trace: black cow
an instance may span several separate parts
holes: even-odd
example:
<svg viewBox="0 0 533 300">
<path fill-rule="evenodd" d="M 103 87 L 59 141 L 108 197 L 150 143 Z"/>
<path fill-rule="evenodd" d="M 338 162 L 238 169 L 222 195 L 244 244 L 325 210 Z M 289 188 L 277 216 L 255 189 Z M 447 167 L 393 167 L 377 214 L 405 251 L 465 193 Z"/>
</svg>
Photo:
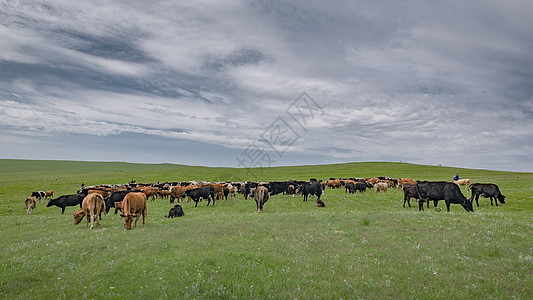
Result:
<svg viewBox="0 0 533 300">
<path fill-rule="evenodd" d="M 213 204 L 214 206 L 215 204 L 215 196 L 214 187 L 212 186 L 207 186 L 205 187 L 190 189 L 185 191 L 184 195 L 190 197 L 195 203 L 195 207 L 197 207 L 197 205 L 200 199 L 207 199 L 208 203 L 207 206 L 209 206 L 212 198 Z"/>
<path fill-rule="evenodd" d="M 470 212 L 473 211 L 472 203 L 461 193 L 459 186 L 452 182 L 438 182 L 418 181 L 416 186 L 419 199 L 424 200 L 419 202 L 419 211 L 423 205 L 423 202 L 433 200 L 436 207 L 439 200 L 445 200 L 447 209 L 447 211 L 450 211 L 450 204 L 460 204 L 465 210 Z"/>
<path fill-rule="evenodd" d="M 499 187 L 495 184 L 487 184 L 475 183 L 470 186 L 472 193 L 472 197 L 468 200 L 473 201 L 474 195 L 478 208 L 479 204 L 478 200 L 480 195 L 486 198 L 490 198 L 491 202 L 491 205 L 493 205 L 493 198 L 497 207 L 498 205 L 498 201 L 503 204 L 505 201 L 505 196 L 500 193 Z"/>
<path fill-rule="evenodd" d="M 405 207 L 405 205 L 406 201 L 408 204 L 411 208 L 410 201 L 411 198 L 420 199 L 420 198 L 418 193 L 416 184 L 404 184 L 403 189 L 404 196 L 403 207 Z M 420 208 L 419 209 L 423 211 L 423 205 L 418 207 Z"/>
<path fill-rule="evenodd" d="M 346 183 L 345 188 L 351 193 L 355 193 L 358 191 L 361 193 L 366 191 L 367 187 L 368 189 L 368 184 L 365 182 L 352 182 L 350 181 Z"/>
<path fill-rule="evenodd" d="M 288 188 L 289 184 L 287 181 L 282 181 L 284 182 L 271 182 L 270 185 L 269 192 L 270 190 L 270 195 L 275 195 L 288 192 Z"/>
<path fill-rule="evenodd" d="M 117 191 L 112 193 L 112 194 L 105 198 L 106 205 L 105 210 L 107 215 L 111 207 L 115 208 L 114 214 L 117 214 L 117 208 L 115 207 L 115 203 L 118 202 L 122 201 L 127 194 L 133 192 L 132 190 L 127 190 L 123 191 Z"/>
<path fill-rule="evenodd" d="M 252 188 L 257 188 L 258 184 L 259 183 L 251 182 L 246 182 L 243 187 L 242 189 L 242 193 L 243 193 L 245 200 L 248 197 Z"/>
<path fill-rule="evenodd" d="M 54 205 L 58 207 L 62 208 L 62 214 L 64 214 L 65 208 L 68 206 L 74 206 L 78 205 L 82 206 L 82 202 L 86 195 L 82 194 L 73 194 L 71 195 L 65 195 L 58 197 L 59 198 L 49 200 L 47 207 Z"/>
<path fill-rule="evenodd" d="M 35 197 L 38 201 L 42 201 L 42 197 L 43 199 L 46 195 L 47 194 L 43 191 L 35 191 L 37 192 L 32 192 L 31 197 Z"/>
<path fill-rule="evenodd" d="M 319 200 L 323 190 L 323 186 L 324 185 L 319 182 L 312 182 L 308 183 L 305 183 L 299 186 L 297 190 L 297 193 L 302 193 L 303 197 L 304 195 L 304 200 L 302 201 L 307 201 L 308 195 L 313 195 L 317 196 L 317 201 Z"/>
<path fill-rule="evenodd" d="M 184 215 L 184 212 L 181 206 L 182 205 L 176 204 L 174 207 L 169 210 L 169 212 L 168 216 L 165 217 L 169 218 L 180 217 Z"/>
</svg>

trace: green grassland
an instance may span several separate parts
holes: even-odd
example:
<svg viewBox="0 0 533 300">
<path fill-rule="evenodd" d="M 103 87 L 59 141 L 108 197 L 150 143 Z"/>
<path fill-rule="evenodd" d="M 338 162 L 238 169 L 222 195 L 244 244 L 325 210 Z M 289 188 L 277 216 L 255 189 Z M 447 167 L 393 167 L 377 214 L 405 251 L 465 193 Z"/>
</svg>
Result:
<svg viewBox="0 0 533 300">
<path fill-rule="evenodd" d="M 54 161 L 0 160 L 0 298 L 13 299 L 24 298 L 238 298 L 310 299 L 399 298 L 429 299 L 506 298 L 533 299 L 533 173 L 516 173 L 380 162 L 254 169 L 214 168 L 174 165 Z M 23 208 L 24 199 L 36 190 L 54 190 L 56 196 L 74 193 L 83 181 L 86 185 L 125 183 L 133 178 L 138 182 L 206 180 L 256 181 L 317 178 L 386 176 L 449 181 L 456 172 L 473 182 L 496 183 L 507 197 L 505 205 L 492 206 L 487 198 L 480 198 L 480 207 L 468 214 L 460 205 L 452 205 L 450 212 L 446 212 L 444 202 L 421 213 L 416 206 L 402 208 L 402 191 L 391 189 L 386 193 L 345 194 L 344 189 L 327 189 L 322 198 L 326 208 L 315 207 L 314 199 L 303 203 L 302 198 L 283 195 L 272 196 L 261 213 L 256 213 L 254 200 L 246 200 L 240 195 L 208 207 L 204 200 L 195 209 L 193 203 L 182 203 L 186 216 L 175 219 L 164 218 L 172 204 L 161 200 L 148 203 L 147 223 L 126 232 L 118 215 L 103 216 L 100 227 L 90 230 L 85 228 L 85 220 L 74 226 L 72 214 L 78 207 L 68 207 L 63 216 L 59 208 L 40 203 L 29 217 Z M 462 188 L 464 194 L 469 198 L 471 194 Z"/>
</svg>

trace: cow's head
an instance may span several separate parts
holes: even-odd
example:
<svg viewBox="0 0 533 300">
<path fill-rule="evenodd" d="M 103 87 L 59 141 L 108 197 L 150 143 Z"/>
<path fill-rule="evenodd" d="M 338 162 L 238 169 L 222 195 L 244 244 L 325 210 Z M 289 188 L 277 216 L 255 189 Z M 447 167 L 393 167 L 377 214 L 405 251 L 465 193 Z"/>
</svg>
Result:
<svg viewBox="0 0 533 300">
<path fill-rule="evenodd" d="M 48 207 L 50 207 L 56 203 L 57 199 L 52 199 L 48 201 L 47 206 Z"/>
<path fill-rule="evenodd" d="M 75 225 L 79 224 L 85 215 L 86 214 L 84 210 L 81 209 L 77 211 L 73 214 L 74 219 L 74 223 Z"/>
<path fill-rule="evenodd" d="M 124 227 L 128 230 L 132 229 L 131 228 L 131 225 L 134 218 L 138 217 L 138 214 L 121 214 L 120 216 L 124 218 Z"/>
<path fill-rule="evenodd" d="M 505 200 L 506 196 L 500 194 L 497 198 L 498 198 L 499 202 L 503 204 L 504 202 L 505 204 Z"/>
<path fill-rule="evenodd" d="M 466 200 L 460 204 L 463 206 L 465 210 L 469 212 L 473 212 L 473 206 L 472 201 Z"/>
</svg>

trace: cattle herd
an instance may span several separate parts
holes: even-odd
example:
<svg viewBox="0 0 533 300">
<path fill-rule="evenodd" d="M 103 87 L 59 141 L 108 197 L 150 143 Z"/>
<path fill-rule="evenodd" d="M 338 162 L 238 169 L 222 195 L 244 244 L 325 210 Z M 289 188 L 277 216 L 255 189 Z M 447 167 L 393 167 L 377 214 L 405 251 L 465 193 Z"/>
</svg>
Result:
<svg viewBox="0 0 533 300">
<path fill-rule="evenodd" d="M 500 191 L 496 184 L 470 183 L 470 179 L 464 179 L 451 182 L 439 181 L 415 181 L 410 178 L 372 177 L 374 178 L 331 178 L 327 180 L 319 180 L 312 178 L 308 181 L 293 180 L 270 182 L 219 182 L 215 183 L 200 181 L 178 182 L 169 182 L 153 184 L 148 183 L 142 184 L 132 181 L 128 184 L 116 185 L 102 185 L 87 187 L 83 185 L 76 193 L 53 198 L 54 191 L 40 191 L 34 192 L 25 201 L 25 208 L 29 215 L 39 202 L 48 199 L 47 207 L 56 206 L 61 208 L 63 214 L 67 206 L 75 206 L 80 205 L 80 209 L 74 213 L 74 224 L 79 224 L 86 216 L 86 227 L 99 226 L 99 220 L 102 213 L 106 214 L 114 207 L 114 215 L 120 210 L 120 217 L 124 219 L 124 228 L 131 229 L 134 218 L 134 228 L 142 215 L 144 225 L 147 212 L 147 200 L 154 201 L 159 198 L 173 203 L 187 200 L 187 202 L 194 201 L 196 208 L 199 201 L 205 200 L 208 206 L 212 203 L 213 207 L 216 201 L 242 194 L 244 198 L 253 197 L 256 203 L 257 212 L 261 212 L 269 197 L 280 194 L 285 194 L 294 196 L 303 196 L 303 201 L 308 201 L 308 196 L 316 196 L 317 207 L 325 207 L 325 203 L 320 198 L 326 189 L 345 189 L 345 194 L 363 193 L 370 189 L 374 189 L 376 193 L 387 192 L 388 189 L 402 189 L 404 197 L 403 208 L 407 202 L 409 208 L 411 198 L 417 199 L 420 212 L 424 210 L 424 203 L 429 209 L 429 202 L 433 200 L 435 208 L 439 200 L 444 200 L 448 211 L 450 210 L 450 204 L 459 204 L 467 211 L 472 212 L 474 198 L 479 208 L 479 195 L 491 199 L 491 205 L 505 202 L 505 197 Z M 185 214 L 181 205 L 175 204 L 169 211 L 167 218 L 181 217 Z M 462 185 L 472 192 L 471 197 L 466 199 L 461 190 Z"/>
</svg>

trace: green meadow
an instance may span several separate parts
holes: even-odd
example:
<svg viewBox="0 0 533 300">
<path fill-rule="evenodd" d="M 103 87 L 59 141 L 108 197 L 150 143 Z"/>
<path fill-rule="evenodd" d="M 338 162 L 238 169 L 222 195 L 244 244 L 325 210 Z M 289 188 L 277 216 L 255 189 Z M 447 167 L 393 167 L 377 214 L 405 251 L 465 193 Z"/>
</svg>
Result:
<svg viewBox="0 0 533 300">
<path fill-rule="evenodd" d="M 95 298 L 264 299 L 384 299 L 433 299 L 437 298 L 456 299 L 533 299 L 533 174 L 378 162 L 253 169 L 215 168 L 162 164 L 136 164 L 113 162 L 95 162 L 0 160 L 0 298 L 11 299 L 42 298 Z M 245 200 L 242 195 L 216 202 L 215 206 L 182 202 L 185 217 L 170 219 L 164 217 L 172 205 L 160 199 L 149 203 L 146 223 L 126 232 L 118 215 L 104 215 L 100 227 L 90 230 L 85 228 L 85 220 L 74 226 L 72 214 L 79 207 L 68 207 L 63 216 L 59 207 L 46 207 L 46 202 L 39 202 L 32 215 L 26 215 L 23 200 L 36 190 L 54 190 L 56 196 L 77 192 L 82 182 L 86 185 L 125 183 L 133 179 L 139 182 L 206 180 L 213 181 L 255 181 L 341 177 L 370 177 L 377 176 L 408 177 L 418 180 L 450 180 L 456 172 L 473 182 L 496 183 L 506 197 L 506 203 L 496 207 L 486 198 L 480 198 L 480 207 L 474 206 L 474 212 L 468 213 L 459 205 L 453 205 L 448 213 L 442 200 L 436 209 L 432 205 L 424 212 L 419 212 L 416 204 L 402 208 L 403 193 L 393 188 L 378 194 L 371 190 L 365 193 L 345 194 L 344 189 L 327 189 L 321 199 L 326 203 L 326 208 L 316 208 L 314 196 L 306 203 L 299 197 L 284 195 L 271 196 L 262 213 L 257 213 L 253 199 Z M 471 193 L 462 187 L 463 192 L 468 199 Z"/>
</svg>

